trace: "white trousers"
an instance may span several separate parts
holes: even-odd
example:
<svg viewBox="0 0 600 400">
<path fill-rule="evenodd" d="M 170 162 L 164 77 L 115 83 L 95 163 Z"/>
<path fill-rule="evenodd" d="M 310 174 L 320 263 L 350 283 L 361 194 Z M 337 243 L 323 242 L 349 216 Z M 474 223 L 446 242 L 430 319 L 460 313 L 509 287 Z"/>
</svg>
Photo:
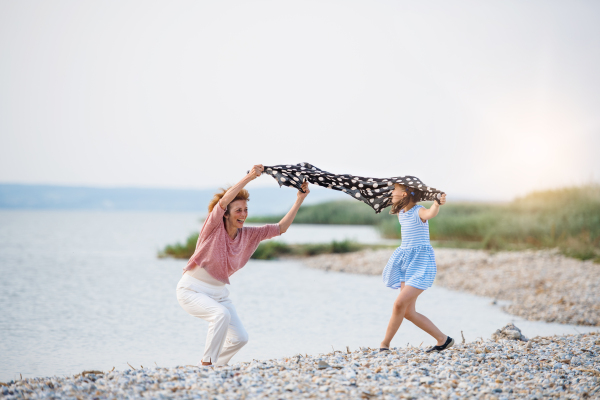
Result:
<svg viewBox="0 0 600 400">
<path fill-rule="evenodd" d="M 224 286 L 217 286 L 209 284 L 184 274 L 177 286 L 176 292 L 178 301 L 182 308 L 192 316 L 200 318 L 209 322 L 208 332 L 203 356 L 201 361 L 208 362 L 218 366 L 226 365 L 229 361 L 248 341 L 248 336 L 232 302 L 228 297 L 230 291 Z"/>
</svg>

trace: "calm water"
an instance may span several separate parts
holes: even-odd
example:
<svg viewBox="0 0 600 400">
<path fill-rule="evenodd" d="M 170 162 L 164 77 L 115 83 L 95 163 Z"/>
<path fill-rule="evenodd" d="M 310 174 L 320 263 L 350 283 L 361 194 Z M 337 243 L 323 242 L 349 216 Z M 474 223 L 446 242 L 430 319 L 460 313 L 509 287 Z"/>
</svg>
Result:
<svg viewBox="0 0 600 400">
<path fill-rule="evenodd" d="M 155 258 L 157 251 L 165 245 L 184 238 L 199 226 L 197 215 L 181 213 L 116 213 L 47 211 L 0 211 L 0 382 L 19 377 L 75 374 L 85 369 L 127 369 L 127 361 L 134 366 L 171 366 L 197 363 L 201 355 L 208 324 L 190 316 L 181 309 L 175 298 L 175 288 L 185 261 Z M 392 302 L 398 292 L 383 287 L 378 277 L 331 273 L 305 268 L 298 261 L 252 261 L 232 277 L 231 296 L 250 336 L 250 342 L 232 361 L 283 357 L 299 353 L 318 353 L 362 346 L 377 347 L 387 324 Z M 495 329 L 513 320 L 528 336 L 595 330 L 590 328 L 529 322 L 504 314 L 486 299 L 433 287 L 419 299 L 418 309 L 430 317 L 442 330 L 455 337 L 463 330 L 468 341 L 489 337 Z M 371 243 L 379 241 L 376 233 L 369 227 L 292 226 L 283 238 L 289 242 L 307 242 L 352 239 Z M 393 346 L 432 344 L 432 339 L 407 322 L 401 327 Z"/>
</svg>

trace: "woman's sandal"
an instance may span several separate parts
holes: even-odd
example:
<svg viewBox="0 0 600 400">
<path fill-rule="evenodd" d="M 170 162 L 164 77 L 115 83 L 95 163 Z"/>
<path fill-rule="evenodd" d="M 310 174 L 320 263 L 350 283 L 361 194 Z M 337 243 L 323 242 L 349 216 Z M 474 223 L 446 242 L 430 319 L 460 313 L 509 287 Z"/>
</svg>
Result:
<svg viewBox="0 0 600 400">
<path fill-rule="evenodd" d="M 426 349 L 426 353 L 429 353 L 435 351 L 435 352 L 439 352 L 447 349 L 453 346 L 455 342 L 453 341 L 455 340 L 448 336 L 446 342 L 441 346 L 434 346 L 427 350 Z"/>
</svg>

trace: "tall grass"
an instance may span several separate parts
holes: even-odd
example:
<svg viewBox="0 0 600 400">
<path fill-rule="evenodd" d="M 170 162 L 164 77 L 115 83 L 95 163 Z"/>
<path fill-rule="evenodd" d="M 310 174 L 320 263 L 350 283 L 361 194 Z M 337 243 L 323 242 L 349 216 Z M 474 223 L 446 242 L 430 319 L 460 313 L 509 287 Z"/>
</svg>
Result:
<svg viewBox="0 0 600 400">
<path fill-rule="evenodd" d="M 560 248 L 565 255 L 582 259 L 594 259 L 600 262 L 600 185 L 587 185 L 585 186 L 535 192 L 508 203 L 449 203 L 442 207 L 438 216 L 430 221 L 430 236 L 442 246 L 481 248 L 493 250 L 537 248 Z M 362 224 L 375 225 L 385 238 L 401 238 L 400 229 L 396 216 L 390 215 L 385 211 L 376 215 L 371 208 L 364 204 L 356 201 L 338 201 L 302 207 L 299 211 L 294 223 L 331 224 Z M 280 217 L 253 218 L 256 222 L 272 222 L 279 221 Z M 427 208 L 431 204 L 423 203 Z"/>
<path fill-rule="evenodd" d="M 196 245 L 198 238 L 198 233 L 190 234 L 184 243 L 177 243 L 170 245 L 165 246 L 163 250 L 158 253 L 158 258 L 163 258 L 170 257 L 182 259 L 189 259 L 193 254 L 195 250 Z"/>
<path fill-rule="evenodd" d="M 362 245 L 350 240 L 337 241 L 333 241 L 329 243 L 298 244 L 292 245 L 277 241 L 270 240 L 270 241 L 261 242 L 251 258 L 255 259 L 268 260 L 274 259 L 284 255 L 310 256 L 314 255 L 330 253 L 345 253 L 357 251 L 367 247 L 378 247 Z M 163 251 L 159 252 L 158 257 L 161 258 L 170 257 L 182 259 L 188 259 L 193 255 L 198 237 L 198 232 L 190 235 L 183 244 L 179 243 L 166 246 Z"/>
<path fill-rule="evenodd" d="M 330 243 L 324 243 L 292 245 L 276 241 L 261 242 L 257 249 L 253 254 L 251 258 L 256 259 L 270 260 L 285 255 L 292 255 L 309 256 L 321 254 L 336 253 L 346 253 L 360 250 L 366 246 L 347 240 L 341 241 L 333 241 Z"/>
</svg>

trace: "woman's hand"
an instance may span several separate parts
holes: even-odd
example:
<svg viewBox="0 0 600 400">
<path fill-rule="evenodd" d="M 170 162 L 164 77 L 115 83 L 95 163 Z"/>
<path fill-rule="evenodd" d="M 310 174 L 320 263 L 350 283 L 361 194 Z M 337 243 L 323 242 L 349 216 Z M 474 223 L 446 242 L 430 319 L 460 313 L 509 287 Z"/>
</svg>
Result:
<svg viewBox="0 0 600 400">
<path fill-rule="evenodd" d="M 310 191 L 308 188 L 308 182 L 306 181 L 304 181 L 301 187 L 304 192 L 303 194 L 299 189 L 297 196 L 298 199 L 303 201 L 310 192 Z"/>
<path fill-rule="evenodd" d="M 254 165 L 248 174 L 251 180 L 253 180 L 257 178 L 258 177 L 260 177 L 264 170 L 264 166 L 261 164 L 257 164 L 259 165 Z"/>
<path fill-rule="evenodd" d="M 228 189 L 224 196 L 219 200 L 219 204 L 223 210 L 227 210 L 228 205 L 230 204 L 240 191 L 246 184 L 260 176 L 264 170 L 263 164 L 259 164 L 253 166 L 252 170 L 248 171 L 247 175 L 240 181 L 235 185 Z"/>
<path fill-rule="evenodd" d="M 297 195 L 297 199 L 296 201 L 288 213 L 283 217 L 279 223 L 280 230 L 280 234 L 285 233 L 292 223 L 303 201 L 310 192 L 308 188 L 308 181 L 304 181 L 301 187 L 304 192 L 298 191 Z"/>
</svg>

